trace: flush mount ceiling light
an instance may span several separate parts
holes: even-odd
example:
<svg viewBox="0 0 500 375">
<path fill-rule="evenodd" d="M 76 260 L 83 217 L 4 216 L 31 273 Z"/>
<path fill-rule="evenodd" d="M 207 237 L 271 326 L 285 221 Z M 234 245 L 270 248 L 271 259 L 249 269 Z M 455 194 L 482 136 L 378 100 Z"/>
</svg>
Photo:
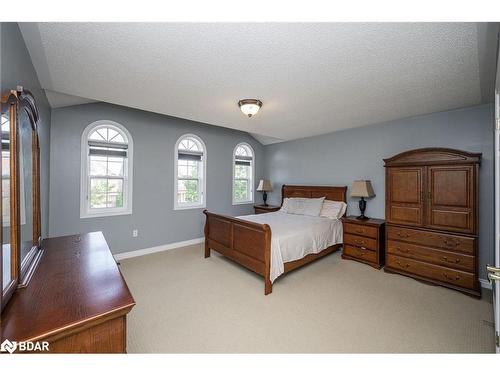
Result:
<svg viewBox="0 0 500 375">
<path fill-rule="evenodd" d="M 262 102 L 260 100 L 254 99 L 243 99 L 238 102 L 238 104 L 242 112 L 249 117 L 251 117 L 256 114 L 262 106 Z"/>
</svg>

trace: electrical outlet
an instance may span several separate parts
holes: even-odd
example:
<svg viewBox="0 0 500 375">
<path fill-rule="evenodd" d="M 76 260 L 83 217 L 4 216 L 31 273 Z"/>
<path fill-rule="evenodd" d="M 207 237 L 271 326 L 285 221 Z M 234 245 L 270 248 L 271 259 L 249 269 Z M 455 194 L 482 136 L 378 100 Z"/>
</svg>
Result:
<svg viewBox="0 0 500 375">
<path fill-rule="evenodd" d="M 134 237 L 138 237 L 138 230 L 136 229 L 134 229 L 132 233 L 133 238 Z"/>
</svg>

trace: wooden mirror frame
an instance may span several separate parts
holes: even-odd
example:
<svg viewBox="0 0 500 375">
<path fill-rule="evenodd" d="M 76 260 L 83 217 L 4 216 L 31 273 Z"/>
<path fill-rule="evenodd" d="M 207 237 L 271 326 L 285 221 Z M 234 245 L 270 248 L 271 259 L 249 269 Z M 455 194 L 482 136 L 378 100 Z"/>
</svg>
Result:
<svg viewBox="0 0 500 375">
<path fill-rule="evenodd" d="M 44 251 L 40 247 L 41 240 L 40 183 L 40 153 L 37 124 L 39 119 L 39 115 L 34 96 L 28 91 L 20 87 L 1 96 L 2 111 L 9 111 L 10 131 L 10 224 L 11 268 L 11 281 L 5 291 L 0 291 L 0 305 L 2 310 L 16 289 L 27 286 Z M 32 240 L 33 245 L 23 261 L 21 259 L 21 232 L 20 181 L 19 154 L 19 131 L 20 125 L 18 119 L 19 111 L 25 111 L 30 122 L 32 133 L 32 208 L 33 217 Z M 2 267 L 3 253 L 0 262 L 0 279 L 2 276 Z M 3 233 L 0 233 L 0 242 L 3 246 Z M 0 223 L 4 220 L 2 216 Z M 2 188 L 0 185 L 0 193 Z"/>
</svg>

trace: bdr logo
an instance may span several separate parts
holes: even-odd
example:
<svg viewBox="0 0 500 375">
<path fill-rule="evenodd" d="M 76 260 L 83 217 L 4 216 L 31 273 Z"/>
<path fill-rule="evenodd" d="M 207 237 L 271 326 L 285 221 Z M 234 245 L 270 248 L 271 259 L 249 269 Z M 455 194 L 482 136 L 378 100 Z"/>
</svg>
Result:
<svg viewBox="0 0 500 375">
<path fill-rule="evenodd" d="M 23 341 L 18 342 L 5 339 L 0 346 L 0 352 L 8 352 L 11 354 L 15 352 L 16 350 L 20 352 L 45 351 L 49 352 L 49 343 L 45 341 L 40 341 L 42 342 L 36 341 L 37 342 Z"/>
</svg>

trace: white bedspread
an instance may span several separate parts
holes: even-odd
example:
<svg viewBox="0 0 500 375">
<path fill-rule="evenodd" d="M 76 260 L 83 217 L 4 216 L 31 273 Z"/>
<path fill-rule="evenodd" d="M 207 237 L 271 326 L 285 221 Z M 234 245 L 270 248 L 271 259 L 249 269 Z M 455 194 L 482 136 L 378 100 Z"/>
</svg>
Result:
<svg viewBox="0 0 500 375">
<path fill-rule="evenodd" d="M 264 214 L 240 216 L 239 218 L 245 220 L 262 224 L 269 224 L 272 233 L 271 246 L 271 268 L 270 277 L 272 282 L 284 272 L 284 263 L 300 259 L 311 253 L 318 253 L 331 245 L 342 243 L 342 222 L 339 220 L 333 220 L 328 218 L 289 214 L 278 211 Z"/>
</svg>

